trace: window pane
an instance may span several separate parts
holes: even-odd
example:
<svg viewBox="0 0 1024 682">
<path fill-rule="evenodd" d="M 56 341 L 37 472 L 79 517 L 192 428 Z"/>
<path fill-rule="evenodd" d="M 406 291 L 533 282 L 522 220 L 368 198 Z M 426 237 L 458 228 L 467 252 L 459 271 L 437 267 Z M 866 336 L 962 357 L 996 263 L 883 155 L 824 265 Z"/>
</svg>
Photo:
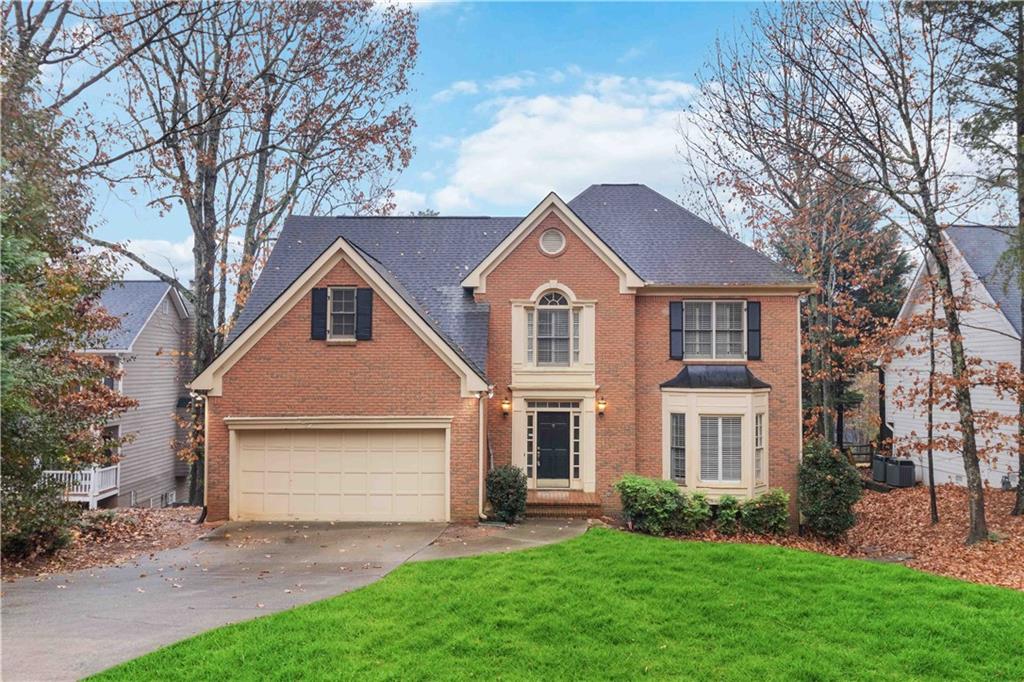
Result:
<svg viewBox="0 0 1024 682">
<path fill-rule="evenodd" d="M 573 339 L 572 343 L 573 353 L 573 362 L 578 364 L 580 356 L 580 311 L 577 309 L 572 311 L 573 323 Z"/>
<path fill-rule="evenodd" d="M 351 288 L 331 288 L 330 293 L 330 337 L 355 337 L 355 290 Z"/>
<path fill-rule="evenodd" d="M 684 356 L 703 356 L 710 357 L 712 353 L 712 302 L 687 302 L 684 306 Z"/>
<path fill-rule="evenodd" d="M 533 329 L 534 325 L 534 315 L 533 311 L 527 311 L 526 316 L 526 358 L 528 363 L 533 363 L 534 345 L 534 333 Z"/>
<path fill-rule="evenodd" d="M 718 331 L 727 330 L 742 331 L 743 326 L 742 315 L 742 303 L 738 302 L 732 302 L 726 303 L 720 302 L 716 304 L 716 327 Z"/>
<path fill-rule="evenodd" d="M 670 438 L 671 450 L 670 452 L 671 478 L 680 481 L 685 481 L 685 414 L 671 414 L 671 429 Z"/>
<path fill-rule="evenodd" d="M 741 431 L 741 417 L 721 417 L 722 460 L 721 469 L 721 479 L 725 481 L 737 481 L 741 479 L 742 444 Z"/>
<path fill-rule="evenodd" d="M 726 331 L 718 330 L 716 334 L 716 344 L 715 351 L 716 357 L 723 358 L 742 358 L 743 354 L 743 337 L 741 331 Z"/>
<path fill-rule="evenodd" d="M 551 311 L 553 332 L 553 336 L 568 338 L 569 334 L 569 310 L 559 310 L 557 311 Z"/>
<path fill-rule="evenodd" d="M 710 481 L 719 480 L 718 451 L 719 436 L 718 432 L 719 426 L 719 421 L 717 417 L 702 417 L 700 421 L 701 429 L 701 463 L 700 467 L 702 480 Z"/>
<path fill-rule="evenodd" d="M 567 338 L 556 338 L 551 340 L 552 344 L 552 364 L 563 365 L 569 365 L 569 342 Z"/>
<path fill-rule="evenodd" d="M 550 337 L 552 334 L 552 314 L 554 311 L 542 310 L 538 312 L 538 337 Z"/>
<path fill-rule="evenodd" d="M 548 338 L 538 338 L 537 347 L 537 362 L 540 364 L 550 364 L 552 361 L 552 339 Z"/>
</svg>

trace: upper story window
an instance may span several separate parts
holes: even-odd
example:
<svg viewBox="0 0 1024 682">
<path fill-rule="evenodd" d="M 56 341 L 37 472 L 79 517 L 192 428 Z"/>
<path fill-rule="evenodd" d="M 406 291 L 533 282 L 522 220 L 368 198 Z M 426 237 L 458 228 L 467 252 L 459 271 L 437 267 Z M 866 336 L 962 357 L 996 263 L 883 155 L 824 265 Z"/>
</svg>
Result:
<svg viewBox="0 0 1024 682">
<path fill-rule="evenodd" d="M 106 387 L 111 390 L 120 392 L 122 389 L 122 378 L 120 360 L 115 357 L 110 358 L 105 358 L 105 363 L 108 369 L 107 373 L 104 377 L 103 382 Z"/>
<path fill-rule="evenodd" d="M 564 295 L 560 292 L 552 291 L 542 295 L 533 309 L 527 310 L 526 316 L 527 340 L 527 363 L 535 363 L 539 366 L 566 366 L 579 362 L 580 348 L 580 312 L 578 308 L 572 308 Z"/>
<path fill-rule="evenodd" d="M 684 356 L 688 359 L 744 359 L 744 304 L 740 301 L 687 301 L 684 305 Z"/>
<path fill-rule="evenodd" d="M 331 287 L 328 296 L 329 323 L 328 328 L 329 332 L 328 337 L 332 339 L 354 339 L 356 335 L 356 289 L 352 287 Z"/>
</svg>

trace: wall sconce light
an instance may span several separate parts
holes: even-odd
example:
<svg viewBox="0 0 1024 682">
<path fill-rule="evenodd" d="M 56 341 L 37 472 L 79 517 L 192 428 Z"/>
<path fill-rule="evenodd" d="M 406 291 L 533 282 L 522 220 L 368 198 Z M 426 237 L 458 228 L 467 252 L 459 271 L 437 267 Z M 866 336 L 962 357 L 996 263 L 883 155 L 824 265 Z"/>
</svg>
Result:
<svg viewBox="0 0 1024 682">
<path fill-rule="evenodd" d="M 507 417 L 511 410 L 512 406 L 511 402 L 507 397 L 501 401 L 501 408 L 503 417 Z"/>
<path fill-rule="evenodd" d="M 597 400 L 596 405 L 596 409 L 599 416 L 604 416 L 607 405 L 607 401 L 602 397 Z"/>
</svg>

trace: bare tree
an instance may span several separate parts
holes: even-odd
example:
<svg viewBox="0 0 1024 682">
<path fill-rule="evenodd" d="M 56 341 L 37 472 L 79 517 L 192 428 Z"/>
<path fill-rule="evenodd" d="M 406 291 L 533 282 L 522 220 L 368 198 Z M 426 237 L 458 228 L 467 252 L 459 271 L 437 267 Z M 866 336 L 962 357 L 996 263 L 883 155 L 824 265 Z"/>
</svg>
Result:
<svg viewBox="0 0 1024 682">
<path fill-rule="evenodd" d="M 793 62 L 824 106 L 800 113 L 840 143 L 845 155 L 840 159 L 815 154 L 815 149 L 801 146 L 794 150 L 817 160 L 821 169 L 841 183 L 878 195 L 890 220 L 904 228 L 908 237 L 923 249 L 934 265 L 952 367 L 953 391 L 961 436 L 961 449 L 968 487 L 970 526 L 967 543 L 974 543 L 988 538 L 968 366 L 961 326 L 961 312 L 942 232 L 945 225 L 959 220 L 975 206 L 976 197 L 963 189 L 953 143 L 959 110 L 949 93 L 963 74 L 962 52 L 944 40 L 946 17 L 926 7 L 916 9 L 898 0 L 875 3 L 860 1 L 809 6 L 815 31 L 794 31 L 781 22 L 764 36 L 782 57 Z"/>
<path fill-rule="evenodd" d="M 129 147 L 139 148 L 156 139 L 162 140 L 138 157 L 131 176 L 152 194 L 151 204 L 161 209 L 183 206 L 193 235 L 194 276 L 191 284 L 179 281 L 126 246 L 91 240 L 120 252 L 178 289 L 194 305 L 195 327 L 192 354 L 194 372 L 201 372 L 212 360 L 249 293 L 269 240 L 292 211 L 368 213 L 390 210 L 393 175 L 408 164 L 413 117 L 403 98 L 418 49 L 415 14 L 410 8 L 363 1 L 341 3 L 187 3 L 197 24 L 183 39 L 174 21 L 164 28 L 162 18 L 143 15 L 122 38 L 121 49 L 128 52 L 140 33 L 158 32 L 162 39 L 146 46 L 126 62 L 121 134 Z M 201 435 L 194 436 L 193 447 L 201 449 Z"/>
</svg>

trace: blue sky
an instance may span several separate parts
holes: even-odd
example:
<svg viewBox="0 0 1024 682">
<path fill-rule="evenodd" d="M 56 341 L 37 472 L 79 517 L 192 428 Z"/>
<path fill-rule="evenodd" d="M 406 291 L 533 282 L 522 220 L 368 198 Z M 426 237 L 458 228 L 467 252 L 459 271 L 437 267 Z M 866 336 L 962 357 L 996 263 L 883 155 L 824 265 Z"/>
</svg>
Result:
<svg viewBox="0 0 1024 682">
<path fill-rule="evenodd" d="M 523 215 L 551 189 L 568 199 L 595 182 L 643 182 L 677 200 L 683 191 L 683 168 L 677 154 L 679 117 L 694 92 L 695 76 L 719 35 L 728 35 L 742 27 L 755 5 L 735 3 L 430 3 L 419 6 L 421 51 L 409 98 L 418 123 L 413 139 L 417 151 L 410 166 L 395 182 L 399 214 L 430 207 L 451 214 Z M 140 198 L 102 190 L 97 194 L 98 237 L 117 240 L 129 239 L 159 265 L 172 266 L 182 273 L 191 269 L 189 230 L 178 210 L 164 217 L 140 207 Z M 142 276 L 133 268 L 128 276 Z"/>
</svg>

